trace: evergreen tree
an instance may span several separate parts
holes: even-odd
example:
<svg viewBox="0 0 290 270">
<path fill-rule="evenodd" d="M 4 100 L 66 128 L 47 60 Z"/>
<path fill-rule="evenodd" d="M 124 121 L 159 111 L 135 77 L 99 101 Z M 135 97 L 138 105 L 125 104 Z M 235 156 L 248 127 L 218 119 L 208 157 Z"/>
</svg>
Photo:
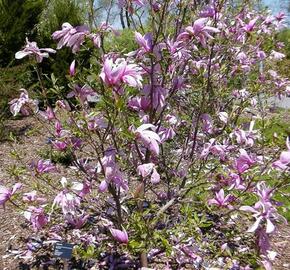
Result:
<svg viewBox="0 0 290 270">
<path fill-rule="evenodd" d="M 35 26 L 38 22 L 39 17 L 45 5 L 45 0 L 0 0 L 0 66 L 7 66 L 13 61 L 15 52 L 19 50 L 24 45 L 26 36 L 30 39 L 34 39 L 36 35 L 36 31 Z"/>
</svg>

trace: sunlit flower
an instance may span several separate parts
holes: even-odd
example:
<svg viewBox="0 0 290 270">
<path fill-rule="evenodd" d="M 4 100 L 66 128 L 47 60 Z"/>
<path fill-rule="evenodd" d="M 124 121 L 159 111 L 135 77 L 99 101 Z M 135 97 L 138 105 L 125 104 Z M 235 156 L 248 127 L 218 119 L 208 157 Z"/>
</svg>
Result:
<svg viewBox="0 0 290 270">
<path fill-rule="evenodd" d="M 49 53 L 55 53 L 56 51 L 50 48 L 43 48 L 39 49 L 36 42 L 29 42 L 27 38 L 26 39 L 26 45 L 23 50 L 19 51 L 15 54 L 15 58 L 17 59 L 21 59 L 28 55 L 35 56 L 36 59 L 38 63 L 42 62 L 42 61 L 44 57 L 47 58 L 49 57 Z"/>
</svg>

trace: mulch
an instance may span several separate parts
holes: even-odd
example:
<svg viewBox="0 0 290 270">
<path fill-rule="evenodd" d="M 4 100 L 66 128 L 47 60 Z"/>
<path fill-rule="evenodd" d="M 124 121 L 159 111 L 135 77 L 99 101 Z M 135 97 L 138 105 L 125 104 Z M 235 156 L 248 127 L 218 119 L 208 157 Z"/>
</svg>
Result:
<svg viewBox="0 0 290 270">
<path fill-rule="evenodd" d="M 11 154 L 15 151 L 20 153 L 24 157 L 22 163 L 26 164 L 37 157 L 37 151 L 46 146 L 46 139 L 48 135 L 39 125 L 33 118 L 28 117 L 16 120 L 8 120 L 5 124 L 5 132 L 7 136 L 11 132 L 17 137 L 17 141 L 14 142 L 9 140 L 0 141 L 0 185 L 12 186 L 17 181 L 9 176 L 7 169 L 8 170 L 17 164 L 17 162 Z M 0 237 L 0 270 L 7 270 L 26 269 L 20 266 L 21 265 L 19 260 L 15 260 L 12 256 L 8 256 L 8 250 L 15 250 L 20 246 L 24 245 L 23 241 L 31 232 L 28 226 L 26 225 L 24 217 L 14 208 L 7 204 L 6 210 L 0 209 L 1 224 Z M 280 225 L 276 233 L 272 238 L 273 249 L 278 252 L 277 258 L 274 265 L 274 270 L 282 270 L 290 269 L 290 225 Z"/>
</svg>

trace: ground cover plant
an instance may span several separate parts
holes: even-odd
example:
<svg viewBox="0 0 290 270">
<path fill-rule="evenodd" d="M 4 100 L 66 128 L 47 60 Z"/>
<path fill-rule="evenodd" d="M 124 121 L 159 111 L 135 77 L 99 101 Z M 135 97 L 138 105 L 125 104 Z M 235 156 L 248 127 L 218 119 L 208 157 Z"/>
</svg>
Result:
<svg viewBox="0 0 290 270">
<path fill-rule="evenodd" d="M 260 266 L 270 270 L 277 254 L 271 249 L 270 236 L 275 231 L 277 222 L 287 222 L 283 216 L 290 208 L 280 201 L 289 189 L 290 141 L 284 132 L 270 134 L 266 100 L 268 96 L 284 97 L 290 90 L 290 81 L 278 73 L 278 62 L 284 58 L 282 43 L 275 40 L 276 35 L 284 26 L 284 14 L 274 16 L 269 13 L 255 10 L 252 1 L 239 3 L 223 0 L 212 1 L 206 4 L 193 1 L 118 1 L 122 26 L 132 28 L 124 34 L 133 38 L 125 49 L 109 42 L 121 35 L 106 21 L 94 30 L 64 22 L 62 28 L 51 34 L 57 45 L 56 49 L 39 48 L 35 42 L 27 40 L 24 49 L 15 53 L 16 60 L 29 57 L 35 60 L 35 67 L 64 47 L 69 47 L 76 57 L 68 68 L 70 93 L 55 101 L 48 98 L 44 75 L 38 74 L 42 103 L 30 97 L 25 89 L 20 89 L 20 96 L 9 103 L 12 115 L 30 115 L 43 126 L 47 136 L 48 151 L 29 163 L 11 171 L 16 184 L 0 188 L 0 205 L 11 204 L 21 212 L 34 232 L 28 237 L 25 248 L 13 254 L 32 264 L 36 262 L 46 267 L 50 265 L 61 267 L 61 263 L 52 256 L 55 242 L 66 242 L 74 245 L 74 259 L 69 263 L 78 269 L 89 269 L 92 261 L 101 269 L 137 269 L 141 267 L 151 267 L 157 269 L 205 269 L 213 267 L 224 269 L 256 269 Z M 60 162 L 74 170 L 74 177 L 53 177 L 60 167 Z M 51 79 L 56 92 L 60 87 L 54 74 Z M 14 151 L 14 157 L 21 160 L 21 155 Z M 135 50 L 127 52 L 131 45 Z"/>
</svg>

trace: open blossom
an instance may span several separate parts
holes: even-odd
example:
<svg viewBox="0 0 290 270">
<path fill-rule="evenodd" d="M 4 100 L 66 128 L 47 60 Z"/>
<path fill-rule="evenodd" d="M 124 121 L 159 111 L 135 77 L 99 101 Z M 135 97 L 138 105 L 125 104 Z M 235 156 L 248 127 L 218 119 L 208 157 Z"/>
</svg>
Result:
<svg viewBox="0 0 290 270">
<path fill-rule="evenodd" d="M 151 85 L 145 85 L 143 89 L 143 93 L 144 93 L 148 101 L 151 103 L 151 91 L 152 93 L 152 102 L 153 108 L 158 110 L 159 111 L 165 106 L 166 98 L 168 95 L 168 90 L 160 86 L 155 86 L 151 87 Z"/>
<path fill-rule="evenodd" d="M 100 76 L 104 83 L 108 85 L 109 86 L 116 86 L 114 87 L 120 86 L 122 82 L 123 83 L 130 85 L 128 86 L 137 87 L 141 87 L 142 85 L 141 80 L 142 82 L 141 69 L 135 64 L 128 64 L 124 58 L 119 58 L 114 61 L 110 58 L 106 58 Z"/>
<path fill-rule="evenodd" d="M 206 44 L 206 40 L 207 38 L 212 39 L 211 33 L 218 33 L 221 31 L 215 27 L 207 26 L 208 18 L 200 18 L 194 22 L 193 26 L 189 26 L 185 28 L 185 31 L 180 34 L 177 39 L 179 40 L 183 40 L 185 39 L 187 40 L 193 37 L 195 37 L 205 48 Z"/>
<path fill-rule="evenodd" d="M 56 117 L 54 111 L 51 107 L 48 106 L 46 110 L 47 111 L 39 111 L 40 116 L 41 116 L 46 120 L 50 121 L 55 119 Z"/>
<path fill-rule="evenodd" d="M 128 103 L 128 107 L 134 110 L 139 111 L 146 111 L 150 109 L 150 101 L 149 97 L 142 96 L 140 97 L 133 97 L 129 99 Z"/>
<path fill-rule="evenodd" d="M 30 168 L 34 170 L 38 174 L 42 174 L 46 173 L 53 172 L 57 169 L 56 168 L 54 164 L 52 164 L 50 160 L 39 160 L 36 162 L 33 161 L 30 165 Z"/>
<path fill-rule="evenodd" d="M 106 179 L 102 181 L 99 187 L 99 192 L 103 192 L 107 191 L 109 184 L 110 183 L 111 183 L 122 189 L 124 191 L 128 191 L 128 184 L 116 161 L 116 150 L 113 148 L 108 148 L 105 152 L 104 156 L 101 160 L 101 164 L 98 164 L 97 168 L 97 172 L 99 173 L 103 170 L 104 170 L 105 176 Z"/>
<path fill-rule="evenodd" d="M 279 160 L 278 160 L 273 163 L 273 167 L 276 168 L 283 170 L 287 169 L 289 164 L 290 164 L 290 146 L 289 139 L 287 136 L 286 145 L 288 149 L 287 151 L 283 151 L 280 155 Z"/>
<path fill-rule="evenodd" d="M 211 122 L 213 122 L 211 116 L 208 114 L 202 114 L 201 116 L 202 128 L 203 132 L 205 132 L 209 134 L 212 134 L 214 131 L 213 123 Z"/>
<path fill-rule="evenodd" d="M 28 115 L 32 112 L 36 113 L 38 110 L 38 102 L 29 98 L 27 90 L 23 89 L 20 89 L 21 93 L 19 98 L 13 99 L 13 100 L 9 102 L 10 106 L 10 110 L 13 115 L 16 116 L 19 112 L 23 115 L 27 116 Z"/>
<path fill-rule="evenodd" d="M 68 148 L 68 144 L 66 142 L 55 140 L 57 141 L 53 141 L 52 144 L 55 149 L 59 151 L 64 151 Z"/>
<path fill-rule="evenodd" d="M 92 88 L 87 85 L 85 85 L 81 87 L 79 85 L 75 85 L 73 91 L 72 91 L 67 94 L 67 98 L 78 97 L 81 103 L 89 102 L 87 101 L 91 98 L 93 98 L 97 96 L 97 95 Z"/>
<path fill-rule="evenodd" d="M 39 230 L 45 226 L 47 224 L 48 220 L 48 219 L 44 212 L 43 208 L 39 207 L 39 208 L 32 206 L 27 209 L 29 210 L 24 212 L 24 217 L 31 222 L 32 226 L 35 231 Z"/>
<path fill-rule="evenodd" d="M 55 206 L 60 206 L 64 215 L 69 214 L 67 213 L 72 213 L 72 214 L 76 213 L 77 209 L 77 208 L 80 204 L 80 198 L 75 195 L 76 194 L 70 193 L 66 190 L 64 190 L 59 193 L 58 193 L 53 202 L 52 209 L 53 210 Z"/>
<path fill-rule="evenodd" d="M 0 186 L 0 205 L 3 205 L 3 208 L 5 208 L 5 204 L 13 195 L 18 190 L 22 187 L 22 184 L 20 183 L 16 183 L 12 188 L 12 189 L 7 188 L 3 186 Z"/>
<path fill-rule="evenodd" d="M 255 203 L 254 207 L 248 206 L 244 206 L 240 207 L 240 210 L 245 211 L 251 212 L 256 220 L 254 224 L 248 229 L 248 232 L 253 232 L 257 230 L 261 226 L 259 225 L 265 222 L 266 224 L 266 233 L 272 233 L 275 229 L 275 227 L 272 221 L 278 219 L 283 221 L 286 222 L 286 220 L 279 214 L 278 213 L 272 202 L 271 198 L 273 194 L 273 189 L 267 187 L 264 182 L 262 182 L 257 184 L 255 192 L 258 196 L 259 197 L 259 201 Z"/>
<path fill-rule="evenodd" d="M 168 140 L 170 140 L 174 138 L 176 134 L 173 128 L 172 127 L 166 128 L 162 127 L 161 129 L 160 127 L 158 134 L 160 137 L 162 143 Z"/>
<path fill-rule="evenodd" d="M 84 197 L 91 192 L 91 185 L 89 181 L 83 181 L 82 183 L 80 182 L 73 182 L 72 185 L 71 189 L 75 191 L 79 196 L 83 198 Z"/>
<path fill-rule="evenodd" d="M 219 112 L 218 116 L 221 122 L 222 121 L 225 125 L 228 121 L 229 117 L 227 112 Z"/>
<path fill-rule="evenodd" d="M 35 191 L 27 192 L 29 193 L 24 193 L 22 198 L 24 202 L 28 202 L 29 203 L 33 202 L 42 203 L 46 202 L 46 199 L 42 197 L 40 197 L 37 195 L 37 191 L 33 190 Z"/>
<path fill-rule="evenodd" d="M 275 216 L 276 212 L 276 208 L 275 210 L 272 205 L 268 204 L 260 203 L 254 207 L 248 206 L 244 206 L 240 207 L 240 210 L 245 211 L 251 212 L 256 220 L 254 224 L 248 229 L 248 232 L 254 232 L 258 229 L 260 224 L 264 221 L 266 222 L 266 233 L 272 233 L 275 229 L 275 227 L 271 219 Z"/>
<path fill-rule="evenodd" d="M 259 18 L 255 18 L 251 20 L 246 24 L 244 25 L 243 29 L 247 32 L 252 32 L 254 29 L 256 23 L 258 19 Z"/>
<path fill-rule="evenodd" d="M 82 140 L 76 137 L 65 137 L 60 140 L 56 140 L 52 141 L 52 145 L 56 150 L 60 151 L 64 151 L 69 148 L 74 149 L 78 149 L 80 148 L 82 144 Z M 61 130 L 60 135 L 65 134 L 66 131 L 65 130 Z"/>
<path fill-rule="evenodd" d="M 136 41 L 144 52 L 146 53 L 151 51 L 152 49 L 152 34 L 150 33 L 148 33 L 143 36 L 138 32 L 135 32 L 135 39 Z"/>
<path fill-rule="evenodd" d="M 226 145 L 218 144 L 215 140 L 214 138 L 211 138 L 208 143 L 205 143 L 203 147 L 204 147 L 200 155 L 200 156 L 202 159 L 207 158 L 209 154 L 211 154 L 220 158 L 220 160 L 225 160 L 227 151 L 227 147 Z"/>
<path fill-rule="evenodd" d="M 230 185 L 229 190 L 233 189 L 244 190 L 246 188 L 243 182 L 243 180 L 241 176 L 235 173 L 230 173 L 229 176 L 228 181 Z"/>
<path fill-rule="evenodd" d="M 152 175 L 151 176 L 150 180 L 152 184 L 156 184 L 160 182 L 160 176 L 156 169 L 155 170 L 155 165 L 152 163 L 148 163 L 140 165 L 137 168 L 138 174 L 142 176 L 144 178 L 150 175 Z"/>
<path fill-rule="evenodd" d="M 15 58 L 17 59 L 21 59 L 29 55 L 35 56 L 37 62 L 41 63 L 44 57 L 47 58 L 49 57 L 49 53 L 55 53 L 56 51 L 50 48 L 38 48 L 37 43 L 35 42 L 29 42 L 27 38 L 26 39 L 26 45 L 23 50 L 19 51 L 15 54 Z"/>
<path fill-rule="evenodd" d="M 144 124 L 137 128 L 137 129 L 135 132 L 135 134 L 138 140 L 140 140 L 145 146 L 147 148 L 153 153 L 156 155 L 160 154 L 159 153 L 159 147 L 158 143 L 161 143 L 161 140 L 158 134 L 151 130 L 149 129 L 155 129 L 155 126 L 151 124 Z"/>
<path fill-rule="evenodd" d="M 237 158 L 236 163 L 236 168 L 240 174 L 241 173 L 242 173 L 249 169 L 256 161 L 248 155 L 248 154 L 245 149 L 240 149 L 240 156 Z"/>
<path fill-rule="evenodd" d="M 272 50 L 271 55 L 270 53 L 270 58 L 280 61 L 278 60 L 281 60 L 286 57 L 286 55 L 282 53 Z"/>
<path fill-rule="evenodd" d="M 81 46 L 85 39 L 85 38 L 89 33 L 89 28 L 86 26 L 80 26 L 74 27 L 68 23 L 67 22 L 62 25 L 62 30 L 59 30 L 53 33 L 52 36 L 53 39 L 58 41 L 57 49 L 61 49 L 64 45 L 65 46 L 72 48 L 72 52 L 75 53 L 79 51 Z"/>
<path fill-rule="evenodd" d="M 251 121 L 250 126 L 248 131 L 246 131 L 241 129 L 237 129 L 230 135 L 234 135 L 236 138 L 237 143 L 241 145 L 241 144 L 245 144 L 247 146 L 253 146 L 255 141 L 259 136 L 256 130 L 253 130 L 253 129 L 255 122 L 253 121 Z"/>
<path fill-rule="evenodd" d="M 111 228 L 110 231 L 114 239 L 120 243 L 124 244 L 128 244 L 129 238 L 128 240 L 128 235 L 126 230 L 122 230 L 122 231 L 120 230 Z"/>
<path fill-rule="evenodd" d="M 55 104 L 55 108 L 56 110 L 61 109 L 68 111 L 71 111 L 71 108 L 67 100 L 57 100 Z"/>
<path fill-rule="evenodd" d="M 87 220 L 89 217 L 89 215 L 86 215 L 83 213 L 79 215 L 73 215 L 70 213 L 69 213 L 65 215 L 65 219 L 73 228 L 78 229 L 82 228 L 85 224 Z"/>
<path fill-rule="evenodd" d="M 215 193 L 215 198 L 209 200 L 208 203 L 208 204 L 212 205 L 216 205 L 220 207 L 224 207 L 231 208 L 231 206 L 230 204 L 233 200 L 233 196 L 229 194 L 225 196 L 224 191 L 222 188 L 220 191 Z"/>
</svg>

